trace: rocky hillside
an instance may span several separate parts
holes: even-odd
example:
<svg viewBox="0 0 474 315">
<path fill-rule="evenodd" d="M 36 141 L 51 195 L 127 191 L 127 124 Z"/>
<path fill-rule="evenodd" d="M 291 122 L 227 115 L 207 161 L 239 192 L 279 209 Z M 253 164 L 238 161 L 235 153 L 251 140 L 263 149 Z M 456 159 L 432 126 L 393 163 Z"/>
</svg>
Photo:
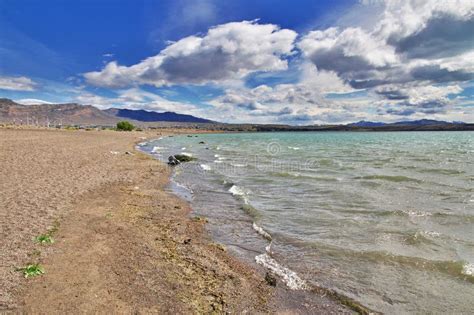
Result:
<svg viewBox="0 0 474 315">
<path fill-rule="evenodd" d="M 32 124 L 45 125 L 49 124 L 54 125 L 82 124 L 87 125 L 114 125 L 119 119 L 95 107 L 88 105 L 82 105 L 74 103 L 62 104 L 21 105 L 9 99 L 0 99 L 0 123 Z"/>
</svg>

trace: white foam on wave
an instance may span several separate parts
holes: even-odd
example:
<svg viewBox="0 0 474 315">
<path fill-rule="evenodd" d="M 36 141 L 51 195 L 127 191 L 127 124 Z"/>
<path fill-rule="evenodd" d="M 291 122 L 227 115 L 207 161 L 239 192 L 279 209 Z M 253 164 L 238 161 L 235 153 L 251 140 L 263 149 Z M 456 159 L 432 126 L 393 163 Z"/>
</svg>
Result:
<svg viewBox="0 0 474 315">
<path fill-rule="evenodd" d="M 142 142 L 140 143 L 136 144 L 140 147 L 147 145 L 147 142 Z"/>
<path fill-rule="evenodd" d="M 234 196 L 238 196 L 242 199 L 245 204 L 249 204 L 249 200 L 247 196 L 247 192 L 242 188 L 236 185 L 233 185 L 228 191 L 234 195 Z"/>
<path fill-rule="evenodd" d="M 252 226 L 255 231 L 263 237 L 268 240 L 271 241 L 272 239 L 271 235 L 267 232 L 261 227 L 254 222 Z"/>
<path fill-rule="evenodd" d="M 212 168 L 208 165 L 204 164 L 200 164 L 200 166 L 203 170 L 208 171 L 212 170 L 210 169 Z"/>
<path fill-rule="evenodd" d="M 181 152 L 181 155 L 188 156 L 188 157 L 192 157 L 192 154 L 185 152 Z"/>
<path fill-rule="evenodd" d="M 297 147 L 288 146 L 289 149 L 296 150 L 301 150 L 299 149 L 301 148 Z"/>
<path fill-rule="evenodd" d="M 231 166 L 238 167 L 244 167 L 247 165 L 235 163 L 231 163 Z"/>
<path fill-rule="evenodd" d="M 462 272 L 463 274 L 471 276 L 474 276 L 474 263 L 467 263 L 465 264 L 464 264 Z"/>
<path fill-rule="evenodd" d="M 244 196 L 245 195 L 245 191 L 240 187 L 236 185 L 233 185 L 228 191 L 234 195 L 240 196 Z"/>
<path fill-rule="evenodd" d="M 222 160 L 215 160 L 212 162 L 217 163 L 223 163 Z"/>
<path fill-rule="evenodd" d="M 186 150 L 186 147 L 182 147 L 181 150 L 184 150 L 182 151 Z"/>
<path fill-rule="evenodd" d="M 307 285 L 305 281 L 300 278 L 295 272 L 279 264 L 276 260 L 271 257 L 266 253 L 264 253 L 255 257 L 255 261 L 259 264 L 263 266 L 279 276 L 289 289 L 294 290 L 303 290 L 307 289 Z"/>
<path fill-rule="evenodd" d="M 221 156 L 219 154 L 215 154 L 214 156 L 215 158 L 219 158 Z"/>
<path fill-rule="evenodd" d="M 433 214 L 426 212 L 419 211 L 407 210 L 401 210 L 410 217 L 421 217 L 430 216 Z"/>
</svg>

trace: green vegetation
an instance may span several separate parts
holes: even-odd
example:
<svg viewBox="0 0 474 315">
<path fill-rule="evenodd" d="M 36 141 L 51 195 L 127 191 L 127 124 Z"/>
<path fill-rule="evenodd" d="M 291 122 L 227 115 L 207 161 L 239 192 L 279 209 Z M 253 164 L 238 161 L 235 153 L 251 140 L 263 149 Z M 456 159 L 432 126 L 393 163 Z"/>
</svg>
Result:
<svg viewBox="0 0 474 315">
<path fill-rule="evenodd" d="M 127 121 L 121 121 L 119 122 L 118 122 L 116 127 L 118 131 L 131 131 L 135 129 L 135 126 L 129 122 Z"/>
<path fill-rule="evenodd" d="M 52 237 L 50 233 L 46 234 L 43 234 L 36 237 L 35 240 L 37 243 L 46 244 L 50 244 L 54 243 L 54 239 Z"/>
<path fill-rule="evenodd" d="M 30 264 L 22 268 L 17 269 L 17 271 L 21 271 L 25 277 L 25 278 L 32 277 L 44 274 L 44 270 L 42 266 L 37 263 L 33 263 L 35 264 Z"/>
</svg>

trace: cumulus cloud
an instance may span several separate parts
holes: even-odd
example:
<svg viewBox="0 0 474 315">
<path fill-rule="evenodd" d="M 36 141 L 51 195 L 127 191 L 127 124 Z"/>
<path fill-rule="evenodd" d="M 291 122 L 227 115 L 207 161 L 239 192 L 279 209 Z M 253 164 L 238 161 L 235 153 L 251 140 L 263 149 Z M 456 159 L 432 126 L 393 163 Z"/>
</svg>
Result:
<svg viewBox="0 0 474 315">
<path fill-rule="evenodd" d="M 344 80 L 356 88 L 369 88 L 386 84 L 403 83 L 416 81 L 447 82 L 472 80 L 474 62 L 472 56 L 474 33 L 474 1 L 386 1 L 381 20 L 371 31 L 358 27 L 349 27 L 344 29 L 332 28 L 310 32 L 302 38 L 298 45 L 304 55 L 320 69 L 336 72 Z"/>
<path fill-rule="evenodd" d="M 128 67 L 119 65 L 115 62 L 109 62 L 101 71 L 85 73 L 85 77 L 90 84 L 105 87 L 123 87 L 136 84 L 148 84 L 157 86 L 182 83 L 201 84 L 209 82 L 219 82 L 227 80 L 239 79 L 254 71 L 270 71 L 285 70 L 288 65 L 285 57 L 292 53 L 294 46 L 294 41 L 297 35 L 294 31 L 280 28 L 272 24 L 259 24 L 255 21 L 245 21 L 224 24 L 212 28 L 203 36 L 189 36 L 171 44 L 161 51 L 158 55 L 148 58 L 137 64 Z"/>
<path fill-rule="evenodd" d="M 462 108 L 455 106 L 461 101 L 453 96 L 461 93 L 466 82 L 474 80 L 474 2 L 469 0 L 444 1 L 388 0 L 382 2 L 382 9 L 373 10 L 379 18 L 371 17 L 371 23 L 337 26 L 301 34 L 298 40 L 296 32 L 270 24 L 260 24 L 256 21 L 233 22 L 212 27 L 205 34 L 186 37 L 171 43 L 156 55 L 130 66 L 120 65 L 115 61 L 109 62 L 102 70 L 83 74 L 89 84 L 118 89 L 118 97 L 104 102 L 114 102 L 130 108 L 168 109 L 206 116 L 211 119 L 238 122 L 279 122 L 292 123 L 347 122 L 358 119 L 392 120 L 406 115 L 415 118 L 448 114 L 451 109 L 462 113 Z M 138 89 L 139 85 L 198 85 L 210 83 L 219 86 L 224 92 L 207 102 L 214 110 L 206 115 L 206 110 L 192 104 L 172 102 Z M 277 71 L 279 75 L 298 72 L 297 80 L 283 80 L 279 83 L 266 82 L 264 77 Z M 247 86 L 251 73 L 268 72 L 255 88 L 255 81 Z M 328 94 L 341 94 L 364 90 L 365 96 L 329 98 Z M 213 6 L 203 6 L 205 17 Z M 94 95 L 83 95 L 94 102 Z M 348 19 L 354 23 L 358 19 Z"/>
<path fill-rule="evenodd" d="M 17 77 L 0 76 L 0 89 L 6 90 L 23 91 L 34 91 L 37 85 L 34 81 L 29 78 L 23 76 Z"/>
</svg>

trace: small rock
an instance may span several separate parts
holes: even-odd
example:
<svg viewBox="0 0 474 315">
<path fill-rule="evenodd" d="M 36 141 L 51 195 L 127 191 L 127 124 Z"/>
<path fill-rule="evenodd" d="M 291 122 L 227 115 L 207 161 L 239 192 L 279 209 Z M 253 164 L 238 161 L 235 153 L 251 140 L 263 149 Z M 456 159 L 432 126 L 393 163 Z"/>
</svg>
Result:
<svg viewBox="0 0 474 315">
<path fill-rule="evenodd" d="M 266 281 L 268 285 L 275 287 L 276 287 L 277 281 L 277 279 L 274 274 L 270 272 L 266 272 L 265 277 L 265 281 Z"/>
<path fill-rule="evenodd" d="M 126 151 L 125 154 L 128 155 L 133 155 L 135 154 L 129 151 Z"/>
<path fill-rule="evenodd" d="M 179 165 L 180 163 L 180 161 L 174 156 L 169 156 L 168 160 L 168 164 L 172 166 Z"/>
<path fill-rule="evenodd" d="M 190 238 L 185 240 L 184 241 L 183 243 L 187 245 L 188 244 L 190 244 L 191 240 Z"/>
</svg>

